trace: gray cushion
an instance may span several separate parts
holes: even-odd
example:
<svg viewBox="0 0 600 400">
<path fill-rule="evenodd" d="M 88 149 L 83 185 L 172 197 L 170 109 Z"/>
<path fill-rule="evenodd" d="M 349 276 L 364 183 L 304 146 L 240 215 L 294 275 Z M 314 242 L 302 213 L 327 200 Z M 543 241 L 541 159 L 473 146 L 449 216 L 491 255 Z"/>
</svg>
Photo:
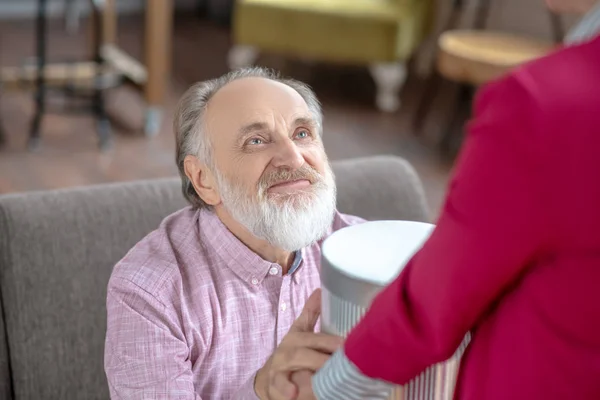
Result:
<svg viewBox="0 0 600 400">
<path fill-rule="evenodd" d="M 12 374 L 12 388 L 15 399 L 108 399 L 108 392 L 103 366 L 103 351 L 106 325 L 105 304 L 106 286 L 113 266 L 138 241 L 157 226 L 164 217 L 185 205 L 180 192 L 179 179 L 157 180 L 114 184 L 64 190 L 0 196 L 0 291 L 4 317 L 4 328 L 0 333 L 0 398 L 9 398 L 8 352 Z M 339 210 L 369 219 L 392 219 L 427 220 L 423 191 L 412 168 L 403 160 L 392 157 L 376 157 L 332 163 L 338 184 Z"/>
</svg>

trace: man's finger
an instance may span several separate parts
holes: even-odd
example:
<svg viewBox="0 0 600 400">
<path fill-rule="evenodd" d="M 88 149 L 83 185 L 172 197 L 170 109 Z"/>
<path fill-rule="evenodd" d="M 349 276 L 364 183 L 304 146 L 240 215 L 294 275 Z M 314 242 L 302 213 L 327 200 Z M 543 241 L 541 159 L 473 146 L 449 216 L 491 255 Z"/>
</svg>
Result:
<svg viewBox="0 0 600 400">
<path fill-rule="evenodd" d="M 322 352 L 307 348 L 297 348 L 275 361 L 272 367 L 270 377 L 272 378 L 276 373 L 283 372 L 289 373 L 290 372 L 300 370 L 304 370 L 317 371 L 325 364 L 331 355 L 322 353 Z"/>
<path fill-rule="evenodd" d="M 306 302 L 300 315 L 292 325 L 289 331 L 306 332 L 314 332 L 314 329 L 321 312 L 321 289 L 316 289 L 309 297 Z"/>
<path fill-rule="evenodd" d="M 293 400 L 297 398 L 298 394 L 298 389 L 295 384 L 290 381 L 289 373 L 285 372 L 281 372 L 273 374 L 271 381 L 269 392 L 269 400 Z"/>
<path fill-rule="evenodd" d="M 303 370 L 301 371 L 297 371 L 292 373 L 290 377 L 291 382 L 295 385 L 298 391 L 296 398 L 298 400 L 315 400 L 314 394 L 312 390 L 312 379 L 313 373 L 307 370 Z"/>
<path fill-rule="evenodd" d="M 299 332 L 295 332 L 286 338 L 285 345 L 291 347 L 309 348 L 315 350 L 325 353 L 331 354 L 338 350 L 343 345 L 344 339 L 341 337 L 329 334 L 323 333 Z"/>
</svg>

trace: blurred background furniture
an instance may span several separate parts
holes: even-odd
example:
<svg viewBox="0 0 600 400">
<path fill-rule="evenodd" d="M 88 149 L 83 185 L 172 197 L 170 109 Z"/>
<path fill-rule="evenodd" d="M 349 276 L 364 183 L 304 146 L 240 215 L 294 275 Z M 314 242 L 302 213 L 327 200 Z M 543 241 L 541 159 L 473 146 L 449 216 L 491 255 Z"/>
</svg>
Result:
<svg viewBox="0 0 600 400">
<path fill-rule="evenodd" d="M 464 0 L 453 0 L 452 11 L 445 28 L 438 40 L 438 48 L 435 72 L 430 78 L 414 117 L 413 123 L 416 135 L 421 132 L 442 79 L 458 83 L 457 99 L 451 112 L 450 121 L 444 126 L 440 141 L 440 149 L 443 155 L 451 155 L 456 151 L 462 136 L 462 127 L 465 120 L 469 117 L 472 101 L 477 88 L 502 76 L 515 67 L 546 55 L 556 48 L 562 41 L 564 35 L 561 22 L 558 16 L 548 11 L 550 18 L 554 42 L 505 32 L 485 30 L 489 14 L 491 0 L 478 0 L 475 20 L 473 29 L 455 29 L 459 18 L 464 10 Z"/>
<path fill-rule="evenodd" d="M 196 8 L 198 15 L 202 18 L 207 18 L 207 19 L 225 27 L 230 27 L 232 14 L 235 0 L 196 0 Z"/>
<path fill-rule="evenodd" d="M 64 81 L 61 85 L 48 87 L 46 79 L 48 32 L 47 31 L 47 14 L 48 0 L 38 0 L 37 4 L 35 73 L 34 94 L 36 106 L 30 130 L 29 143 L 29 148 L 33 150 L 38 149 L 40 142 L 41 126 L 44 115 L 47 111 L 47 89 L 60 89 L 66 96 L 73 97 L 88 96 L 92 103 L 87 107 L 74 109 L 70 108 L 63 111 L 72 112 L 85 111 L 89 108 L 95 114 L 99 147 L 106 150 L 110 143 L 110 123 L 105 112 L 103 90 L 104 92 L 104 76 L 105 63 L 101 56 L 101 39 L 104 35 L 101 20 L 102 10 L 99 6 L 101 2 L 91 1 L 91 15 L 94 29 L 93 36 L 92 59 L 88 66 L 92 75 L 90 81 L 84 84 L 73 81 L 77 76 L 78 65 L 73 65 L 64 69 Z M 71 8 L 75 4 L 73 0 L 69 0 Z"/>
<path fill-rule="evenodd" d="M 92 59 L 88 61 L 63 63 L 48 63 L 46 59 L 46 39 L 47 0 L 38 0 L 38 7 L 36 44 L 37 55 L 35 64 L 22 67 L 9 67 L 0 69 L 0 81 L 7 87 L 20 90 L 28 88 L 36 91 L 37 110 L 32 124 L 30 144 L 37 145 L 41 120 L 44 111 L 46 88 L 53 86 L 103 86 L 99 81 L 106 82 L 106 75 L 120 76 L 133 85 L 143 89 L 146 103 L 144 130 L 147 135 L 154 135 L 159 132 L 162 122 L 164 104 L 169 85 L 171 62 L 172 23 L 174 6 L 173 0 L 145 0 L 144 60 L 143 64 L 117 46 L 117 23 L 116 0 L 84 0 L 89 3 L 92 14 L 90 29 Z M 66 0 L 68 5 L 66 18 L 68 27 L 73 31 L 77 28 L 79 5 L 78 0 Z M 105 144 L 109 126 L 102 116 L 99 120 L 100 141 L 101 145 Z M 98 115 L 104 115 L 100 90 L 95 93 L 94 110 Z M 39 69 L 44 73 L 38 74 Z"/>
<path fill-rule="evenodd" d="M 234 8 L 233 25 L 233 46 L 229 53 L 229 67 L 233 69 L 253 64 L 261 52 L 272 53 L 318 61 L 368 66 L 376 85 L 376 105 L 381 111 L 392 112 L 400 107 L 399 93 L 407 76 L 407 62 L 428 33 L 433 19 L 433 0 L 238 0 Z"/>
<path fill-rule="evenodd" d="M 2 110 L 0 107 L 0 147 L 1 149 L 6 142 L 6 134 L 4 130 L 4 127 L 2 115 Z M 2 93 L 2 84 L 0 81 L 0 99 L 1 101 Z"/>
<path fill-rule="evenodd" d="M 80 19 L 82 10 L 81 7 L 81 0 L 65 0 L 65 11 L 64 15 L 65 27 L 70 34 L 74 34 L 78 32 L 80 24 Z"/>
<path fill-rule="evenodd" d="M 113 267 L 132 246 L 157 227 L 163 218 L 185 205 L 178 178 L 86 187 L 64 190 L 17 194 L 0 196 L 0 298 L 3 311 L 0 315 L 0 398 L 8 400 L 43 399 L 109 399 L 103 364 L 103 355 L 106 325 L 106 287 Z M 338 207 L 343 212 L 358 215 L 370 220 L 389 219 L 429 221 L 422 185 L 411 166 L 401 158 L 381 156 L 336 162 L 332 164 L 338 188 Z"/>
<path fill-rule="evenodd" d="M 118 47 L 118 29 L 116 5 L 116 0 L 90 0 L 102 4 L 103 11 L 102 28 L 103 33 L 101 55 L 102 59 L 110 66 L 121 73 L 128 81 L 143 91 L 146 104 L 144 127 L 145 134 L 149 136 L 156 135 L 160 130 L 164 113 L 163 109 L 168 89 L 171 70 L 173 30 L 174 0 L 144 0 L 145 6 L 145 25 L 143 37 L 144 61 L 140 62 Z"/>
<path fill-rule="evenodd" d="M 196 82 L 216 77 L 228 71 L 227 58 L 231 45 L 232 28 L 225 26 L 233 0 L 170 0 L 153 3 L 153 8 L 167 7 L 160 19 L 170 14 L 169 2 L 175 6 L 172 50 L 160 61 L 173 66 L 172 73 L 166 73 L 151 81 L 160 86 L 168 82 L 164 105 L 156 107 L 164 116 L 159 135 L 151 140 L 141 134 L 148 104 L 143 95 L 148 76 L 141 74 L 137 84 L 129 84 L 133 78 L 123 78 L 123 84 L 104 93 L 115 145 L 107 152 L 97 151 L 93 117 L 56 113 L 44 118 L 42 135 L 43 145 L 38 152 L 26 152 L 28 135 L 35 110 L 33 91 L 35 87 L 36 65 L 35 60 L 22 68 L 23 61 L 35 55 L 35 28 L 37 0 L 1 0 L 0 5 L 0 76 L 11 70 L 11 80 L 0 85 L 0 117 L 5 133 L 5 144 L 0 150 L 0 193 L 23 192 L 102 183 L 177 176 L 177 169 L 173 160 L 174 144 L 171 121 L 177 101 L 186 89 Z M 454 159 L 440 156 L 438 139 L 456 105 L 458 84 L 440 77 L 440 85 L 427 97 L 435 100 L 426 115 L 424 131 L 418 137 L 411 125 L 415 109 L 427 88 L 427 80 L 417 73 L 418 65 L 425 65 L 424 73 L 434 70 L 433 58 L 439 34 L 445 30 L 453 0 L 429 0 L 434 2 L 434 28 L 411 60 L 406 84 L 401 93 L 404 106 L 397 113 L 382 113 L 373 105 L 376 87 L 369 73 L 369 62 L 346 64 L 339 61 L 310 63 L 300 52 L 286 58 L 281 52 L 263 52 L 256 63 L 281 70 L 282 74 L 309 83 L 324 106 L 324 144 L 331 160 L 382 154 L 392 154 L 409 159 L 423 179 L 430 207 L 437 212 L 442 206 Z M 90 85 L 95 75 L 92 41 L 88 33 L 91 23 L 90 0 L 48 0 L 48 58 L 44 76 L 48 87 L 65 84 L 67 75 L 76 86 Z M 151 31 L 159 33 L 161 22 L 148 24 L 150 0 L 101 0 L 103 32 L 113 32 L 111 42 L 119 44 L 102 47 L 111 55 L 118 53 L 131 57 L 146 72 L 157 69 L 146 67 L 148 53 L 170 44 L 169 32 L 151 46 L 145 46 L 143 38 Z M 486 24 L 487 29 L 553 42 L 544 2 L 539 0 L 503 0 L 492 2 Z M 451 30 L 475 28 L 473 21 L 479 0 L 464 0 L 465 4 L 460 23 L 451 26 Z M 135 80 L 135 68 L 114 68 L 116 57 L 106 58 L 104 77 L 127 70 Z M 319 18 L 301 20 L 308 21 L 306 27 L 289 24 L 301 35 L 315 42 L 310 22 Z M 335 4 L 341 11 L 356 1 L 322 0 L 316 5 Z M 341 39 L 334 32 L 330 35 L 339 39 L 341 49 L 357 42 L 364 48 L 372 44 Z M 354 24 L 354 18 L 337 19 L 336 24 L 340 29 Z M 49 96 L 49 105 L 61 107 L 62 96 Z M 571 27 L 579 18 L 564 16 L 565 27 Z M 460 144 L 460 134 L 456 131 L 451 144 Z M 204 17 L 199 18 L 198 7 L 205 9 Z M 373 4 L 383 4 L 381 0 L 368 0 Z M 65 11 L 66 2 L 73 5 Z"/>
</svg>

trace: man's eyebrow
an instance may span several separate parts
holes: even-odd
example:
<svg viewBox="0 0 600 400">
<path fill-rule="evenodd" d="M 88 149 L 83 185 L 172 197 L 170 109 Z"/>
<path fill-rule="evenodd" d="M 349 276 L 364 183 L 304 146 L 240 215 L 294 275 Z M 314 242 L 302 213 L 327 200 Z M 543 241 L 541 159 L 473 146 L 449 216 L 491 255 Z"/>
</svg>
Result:
<svg viewBox="0 0 600 400">
<path fill-rule="evenodd" d="M 317 125 L 315 120 L 313 118 L 309 117 L 299 117 L 294 120 L 294 126 L 307 125 L 311 127 L 313 127 Z"/>
<path fill-rule="evenodd" d="M 261 122 L 253 122 L 242 127 L 239 132 L 239 136 L 243 137 L 254 132 L 268 130 L 269 128 L 268 124 Z M 299 117 L 294 120 L 293 125 L 295 127 L 304 125 L 312 127 L 316 126 L 316 122 L 313 118 L 304 116 L 303 117 Z"/>
<path fill-rule="evenodd" d="M 245 136 L 253 132 L 269 129 L 266 123 L 260 122 L 255 122 L 244 126 L 240 129 L 239 134 L 241 136 Z"/>
</svg>

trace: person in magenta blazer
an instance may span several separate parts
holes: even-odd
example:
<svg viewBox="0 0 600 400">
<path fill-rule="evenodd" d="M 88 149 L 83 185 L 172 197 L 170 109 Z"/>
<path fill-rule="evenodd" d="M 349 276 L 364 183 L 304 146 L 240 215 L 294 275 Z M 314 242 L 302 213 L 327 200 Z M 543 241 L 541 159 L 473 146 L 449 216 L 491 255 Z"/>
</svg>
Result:
<svg viewBox="0 0 600 400">
<path fill-rule="evenodd" d="M 455 395 L 457 400 L 600 400 L 600 36 L 600 7 L 595 0 L 548 0 L 549 5 L 559 11 L 589 11 L 579 25 L 571 32 L 562 50 L 520 68 L 483 88 L 477 96 L 473 119 L 468 125 L 468 135 L 448 189 L 447 198 L 432 236 L 393 283 L 380 293 L 363 319 L 351 332 L 342 349 L 334 354 L 307 386 L 299 388 L 299 394 L 313 388 L 316 399 L 384 399 L 392 384 L 405 384 L 429 366 L 450 358 L 469 331 L 472 339 L 462 359 Z"/>
</svg>

